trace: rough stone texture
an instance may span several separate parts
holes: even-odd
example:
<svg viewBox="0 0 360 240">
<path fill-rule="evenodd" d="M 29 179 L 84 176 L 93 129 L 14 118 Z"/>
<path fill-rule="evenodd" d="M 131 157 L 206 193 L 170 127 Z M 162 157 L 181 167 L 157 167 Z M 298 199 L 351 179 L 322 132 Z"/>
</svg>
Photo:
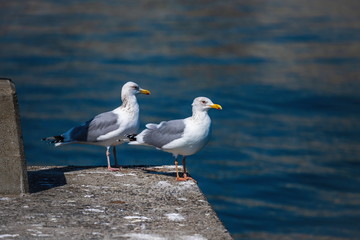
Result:
<svg viewBox="0 0 360 240">
<path fill-rule="evenodd" d="M 117 172 L 109 172 L 106 168 L 100 167 L 29 167 L 30 194 L 23 197 L 0 197 L 0 208 L 2 212 L 0 220 L 0 238 L 13 239 L 158 239 L 188 239 L 192 240 L 211 239 L 232 239 L 198 187 L 193 181 L 181 182 L 175 181 L 174 166 L 159 166 L 157 167 L 126 167 Z"/>
<path fill-rule="evenodd" d="M 28 192 L 28 185 L 22 137 L 19 114 L 18 107 L 18 103 L 14 84 L 8 79 L 0 79 L 0 194 L 22 194 Z"/>
</svg>

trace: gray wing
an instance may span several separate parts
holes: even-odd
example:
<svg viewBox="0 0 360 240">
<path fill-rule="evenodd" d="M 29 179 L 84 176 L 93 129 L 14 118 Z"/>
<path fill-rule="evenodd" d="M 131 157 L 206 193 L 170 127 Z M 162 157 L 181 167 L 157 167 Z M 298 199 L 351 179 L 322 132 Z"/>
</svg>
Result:
<svg viewBox="0 0 360 240">
<path fill-rule="evenodd" d="M 146 131 L 143 137 L 144 142 L 147 144 L 160 148 L 176 139 L 181 138 L 184 132 L 185 126 L 184 120 L 182 119 L 180 120 L 173 120 L 165 122 L 161 122 L 158 126 L 157 128 L 151 128 Z"/>
<path fill-rule="evenodd" d="M 72 128 L 66 132 L 61 135 L 62 138 L 62 142 L 68 143 L 73 142 L 95 142 L 99 136 L 106 134 L 117 129 L 119 126 L 117 123 L 117 115 L 111 112 L 106 112 L 96 116 L 88 121 L 78 126 Z"/>
<path fill-rule="evenodd" d="M 119 128 L 119 124 L 117 123 L 118 117 L 117 115 L 112 112 L 107 112 L 100 114 L 93 118 L 89 123 L 87 139 L 87 141 L 96 141 L 97 138 Z"/>
</svg>

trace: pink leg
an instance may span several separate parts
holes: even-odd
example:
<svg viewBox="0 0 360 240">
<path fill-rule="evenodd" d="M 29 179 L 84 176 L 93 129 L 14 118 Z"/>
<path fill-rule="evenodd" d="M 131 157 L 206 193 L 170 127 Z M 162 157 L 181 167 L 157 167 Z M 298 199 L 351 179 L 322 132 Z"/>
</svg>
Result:
<svg viewBox="0 0 360 240">
<path fill-rule="evenodd" d="M 176 172 L 176 178 L 177 180 L 181 177 L 179 177 L 178 166 L 178 162 L 177 158 L 178 158 L 176 155 L 175 159 L 174 164 L 175 162 Z"/>
<path fill-rule="evenodd" d="M 110 147 L 107 147 L 106 154 L 108 166 L 108 170 L 111 171 L 119 171 L 119 168 L 113 168 L 111 167 L 110 158 L 110 153 L 109 151 Z"/>
</svg>

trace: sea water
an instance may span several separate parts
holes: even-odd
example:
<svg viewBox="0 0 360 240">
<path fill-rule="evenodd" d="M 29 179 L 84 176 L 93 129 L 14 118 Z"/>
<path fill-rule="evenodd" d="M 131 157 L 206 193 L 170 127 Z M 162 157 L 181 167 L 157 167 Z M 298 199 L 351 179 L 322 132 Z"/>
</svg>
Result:
<svg viewBox="0 0 360 240">
<path fill-rule="evenodd" d="M 213 109 L 209 111 L 212 120 L 212 139 L 201 152 L 188 158 L 188 168 L 221 219 L 235 239 L 357 239 L 360 235 L 360 78 L 360 18 L 358 1 L 200 1 L 7 1 L 0 9 L 0 76 L 13 79 L 17 87 L 27 162 L 32 165 L 106 165 L 105 149 L 97 146 L 72 145 L 56 148 L 39 140 L 44 137 L 60 134 L 100 113 L 114 109 L 121 104 L 120 93 L 122 85 L 129 80 L 152 92 L 151 96 L 139 95 L 141 129 L 146 123 L 187 117 L 191 115 L 191 103 L 195 97 L 206 96 L 224 108 L 220 111 Z M 148 147 L 123 145 L 118 147 L 118 158 L 122 165 L 152 165 L 173 164 L 172 155 Z"/>
</svg>

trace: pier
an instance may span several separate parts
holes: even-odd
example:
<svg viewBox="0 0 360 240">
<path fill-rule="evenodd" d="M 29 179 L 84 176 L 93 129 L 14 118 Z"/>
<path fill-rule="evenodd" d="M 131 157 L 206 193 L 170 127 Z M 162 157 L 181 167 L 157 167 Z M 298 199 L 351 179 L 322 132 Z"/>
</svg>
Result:
<svg viewBox="0 0 360 240">
<path fill-rule="evenodd" d="M 16 196 L 0 196 L 0 206 L 2 213 L 0 224 L 0 238 L 11 239 L 185 239 L 201 240 L 206 239 L 232 239 L 201 191 L 193 181 L 180 182 L 175 180 L 175 168 L 171 166 L 153 166 L 145 167 L 133 166 L 125 167 L 117 172 L 110 172 L 104 167 L 74 167 L 34 166 L 28 168 L 30 193 L 22 197 Z"/>
</svg>

